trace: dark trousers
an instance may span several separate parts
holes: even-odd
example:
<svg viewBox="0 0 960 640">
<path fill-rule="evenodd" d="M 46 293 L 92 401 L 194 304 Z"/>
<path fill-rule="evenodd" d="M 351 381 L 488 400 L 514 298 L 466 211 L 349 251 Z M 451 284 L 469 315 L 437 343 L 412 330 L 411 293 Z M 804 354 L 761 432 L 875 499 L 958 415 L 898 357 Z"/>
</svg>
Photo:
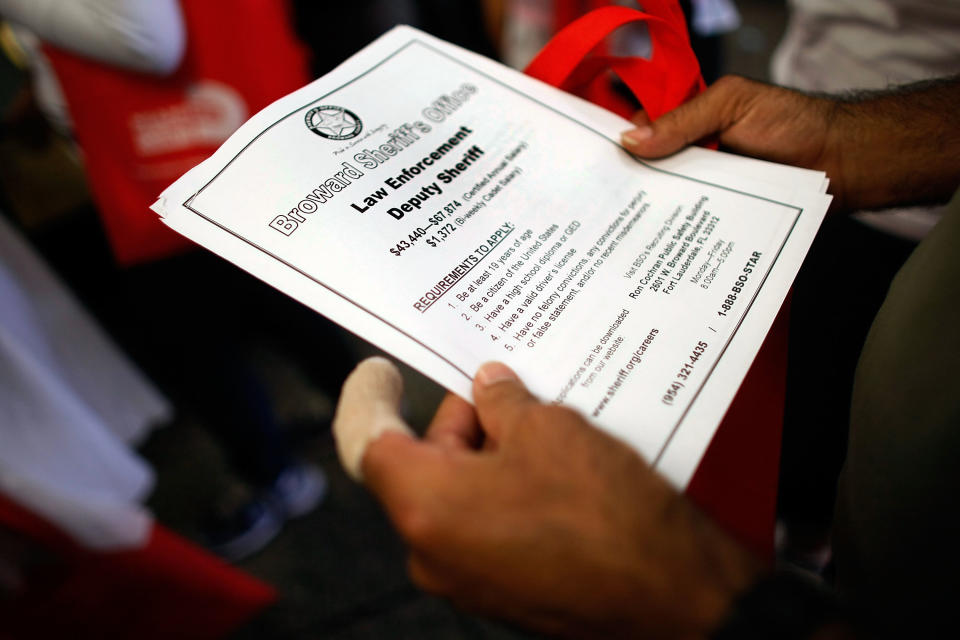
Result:
<svg viewBox="0 0 960 640">
<path fill-rule="evenodd" d="M 838 478 L 846 453 L 853 378 L 864 340 L 894 276 L 914 248 L 915 244 L 873 229 L 842 213 L 825 221 L 795 282 L 791 310 L 786 402 L 781 460 L 778 514 L 801 536 L 805 529 L 814 535 L 826 534 L 832 519 Z"/>
</svg>

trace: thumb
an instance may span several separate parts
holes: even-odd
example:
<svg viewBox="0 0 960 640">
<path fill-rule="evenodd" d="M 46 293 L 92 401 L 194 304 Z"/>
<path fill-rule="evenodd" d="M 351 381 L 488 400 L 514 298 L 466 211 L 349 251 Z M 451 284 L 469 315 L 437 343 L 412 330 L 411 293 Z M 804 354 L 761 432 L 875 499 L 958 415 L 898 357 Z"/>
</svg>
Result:
<svg viewBox="0 0 960 640">
<path fill-rule="evenodd" d="M 641 157 L 657 158 L 669 155 L 700 140 L 722 133 L 736 122 L 738 114 L 751 87 L 748 80 L 727 75 L 704 92 L 652 122 L 644 118 L 636 118 L 635 122 L 638 126 L 621 134 L 621 142 L 627 150 Z"/>
<path fill-rule="evenodd" d="M 488 362 L 480 367 L 474 379 L 473 392 L 478 417 L 485 434 L 495 442 L 499 440 L 507 430 L 521 422 L 523 413 L 531 407 L 539 404 L 538 400 L 528 391 L 514 371 L 501 362 Z"/>
</svg>

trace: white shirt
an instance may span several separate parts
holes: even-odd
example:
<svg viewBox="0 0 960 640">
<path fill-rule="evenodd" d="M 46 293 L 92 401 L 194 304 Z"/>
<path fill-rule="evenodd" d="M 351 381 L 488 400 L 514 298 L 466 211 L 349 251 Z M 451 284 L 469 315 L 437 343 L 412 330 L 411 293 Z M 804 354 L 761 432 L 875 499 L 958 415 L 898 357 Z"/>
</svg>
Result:
<svg viewBox="0 0 960 640">
<path fill-rule="evenodd" d="M 791 0 L 792 12 L 786 33 L 773 57 L 771 68 L 773 78 L 778 84 L 803 90 L 833 93 L 853 90 L 876 89 L 960 73 L 960 0 Z M 910 208 L 878 212 L 861 212 L 855 216 L 866 224 L 898 236 L 915 240 L 921 240 L 941 217 L 941 208 Z"/>
<path fill-rule="evenodd" d="M 101 549 L 130 548 L 146 543 L 153 521 L 140 503 L 153 486 L 153 473 L 129 446 L 144 436 L 151 425 L 170 419 L 171 407 L 155 388 L 117 348 L 7 222 L 0 215 L 0 492 L 59 526 L 86 547 Z"/>
<path fill-rule="evenodd" d="M 185 50 L 186 36 L 180 6 L 175 0 L 0 0 L 0 15 L 12 23 L 26 28 L 44 41 L 59 47 L 100 61 L 130 69 L 157 74 L 169 74 L 178 66 Z"/>
<path fill-rule="evenodd" d="M 69 112 L 58 81 L 40 46 L 41 40 L 77 54 L 126 69 L 162 75 L 172 73 L 179 65 L 186 49 L 186 32 L 180 6 L 177 0 L 0 0 L 0 16 L 14 25 L 16 35 L 29 57 L 38 104 L 52 125 L 63 134 L 69 136 L 72 128 Z"/>
</svg>

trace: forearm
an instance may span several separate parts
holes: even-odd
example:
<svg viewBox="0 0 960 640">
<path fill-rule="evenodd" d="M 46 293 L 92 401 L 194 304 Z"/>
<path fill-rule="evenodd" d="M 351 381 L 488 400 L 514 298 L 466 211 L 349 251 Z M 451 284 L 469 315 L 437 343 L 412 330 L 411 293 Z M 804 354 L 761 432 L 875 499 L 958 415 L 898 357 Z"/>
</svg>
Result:
<svg viewBox="0 0 960 640">
<path fill-rule="evenodd" d="M 637 128 L 623 133 L 623 145 L 641 157 L 661 158 L 699 140 L 717 138 L 724 148 L 744 155 L 824 171 L 830 179 L 835 209 L 852 210 L 946 201 L 960 183 L 960 118 L 955 117 L 960 99 L 960 77 L 912 85 L 894 90 L 845 96 L 811 95 L 734 76 L 723 77 L 704 93 L 651 123 L 642 111 L 633 118 Z"/>
<path fill-rule="evenodd" d="M 846 187 L 846 205 L 852 209 L 870 209 L 902 205 L 946 202 L 960 183 L 960 120 L 957 116 L 960 100 L 960 76 L 947 79 L 918 83 L 893 90 L 864 93 L 836 99 L 829 124 L 831 154 L 835 156 Z"/>
</svg>

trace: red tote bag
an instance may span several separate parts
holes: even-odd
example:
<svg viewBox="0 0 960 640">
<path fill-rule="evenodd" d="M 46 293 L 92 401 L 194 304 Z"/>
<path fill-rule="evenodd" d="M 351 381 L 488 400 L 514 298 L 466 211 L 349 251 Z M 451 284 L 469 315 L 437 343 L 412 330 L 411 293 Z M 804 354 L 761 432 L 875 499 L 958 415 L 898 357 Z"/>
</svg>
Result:
<svg viewBox="0 0 960 640">
<path fill-rule="evenodd" d="M 691 48 L 684 15 L 677 0 L 642 0 L 643 12 L 623 6 L 611 6 L 610 0 L 555 0 L 555 24 L 559 31 L 526 68 L 525 73 L 604 107 L 627 118 L 635 107 L 612 89 L 610 73 L 616 74 L 642 105 L 648 116 L 653 120 L 705 90 L 697 59 Z M 784 305 L 686 490 L 689 497 L 730 532 L 761 556 L 771 558 L 784 401 L 785 397 L 788 304 Z M 621 26 L 646 23 L 653 51 L 649 59 L 611 56 L 604 40 Z"/>
<path fill-rule="evenodd" d="M 46 51 L 61 84 L 84 160 L 90 186 L 117 261 L 125 265 L 162 258 L 191 246 L 188 240 L 166 228 L 148 208 L 170 183 L 215 151 L 232 132 L 257 111 L 309 81 L 307 54 L 294 35 L 287 2 L 272 0 L 234 0 L 226 5 L 205 0 L 181 0 L 188 41 L 185 58 L 174 74 L 164 77 L 123 70 L 48 46 Z"/>
</svg>

